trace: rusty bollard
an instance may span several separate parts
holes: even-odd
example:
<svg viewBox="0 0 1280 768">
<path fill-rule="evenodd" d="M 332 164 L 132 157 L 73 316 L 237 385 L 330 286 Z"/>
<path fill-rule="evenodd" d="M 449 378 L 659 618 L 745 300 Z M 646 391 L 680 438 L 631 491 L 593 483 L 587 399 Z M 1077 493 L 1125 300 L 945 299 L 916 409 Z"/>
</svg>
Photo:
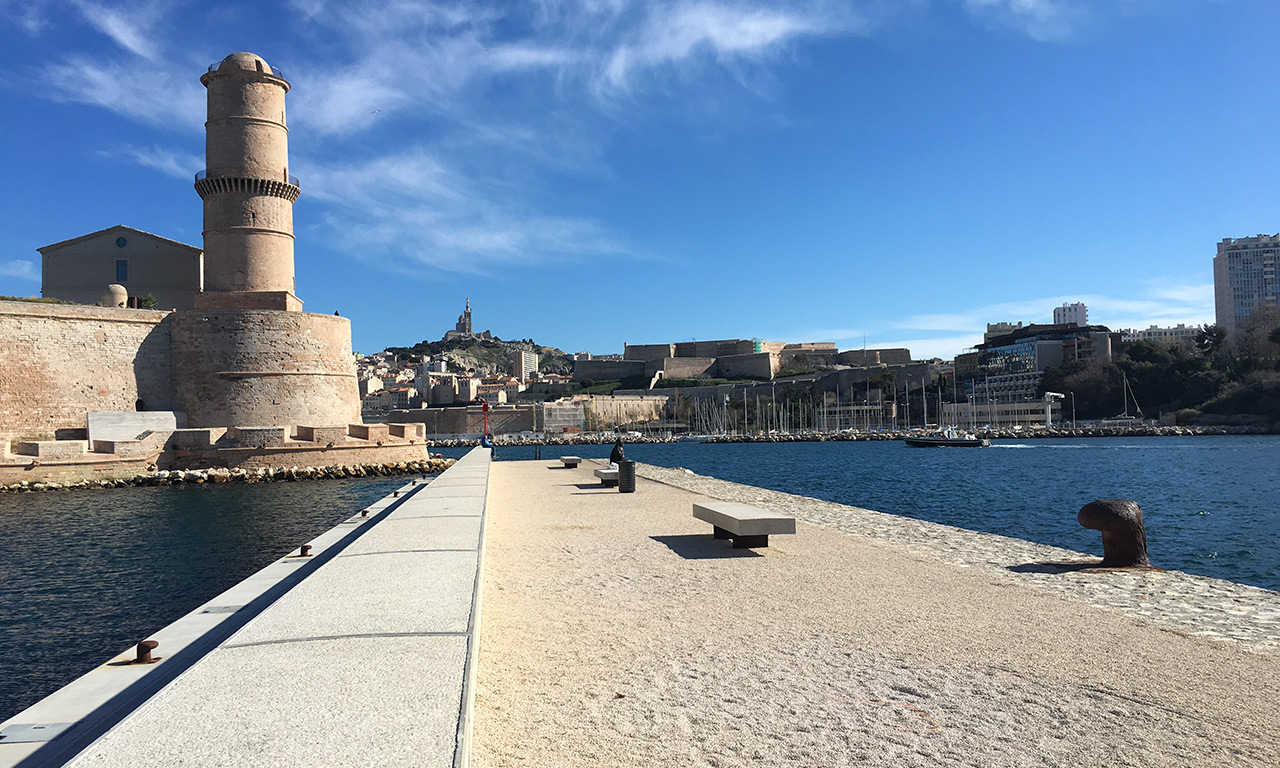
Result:
<svg viewBox="0 0 1280 768">
<path fill-rule="evenodd" d="M 393 494 L 393 498 L 397 498 L 400 496 L 400 492 L 398 491 L 394 491 Z"/>
<path fill-rule="evenodd" d="M 369 509 L 365 509 L 361 511 L 361 517 L 366 518 L 367 518 L 369 514 Z"/>
<path fill-rule="evenodd" d="M 136 647 L 136 657 L 132 664 L 151 664 L 160 660 L 160 657 L 153 657 L 151 652 L 159 646 L 158 641 L 152 640 L 145 640 L 138 643 Z"/>
<path fill-rule="evenodd" d="M 1150 567 L 1147 550 L 1142 510 L 1135 501 L 1124 499 L 1108 499 L 1091 502 L 1082 507 L 1078 514 L 1078 521 L 1084 527 L 1101 531 L 1104 552 L 1102 567 Z"/>
<path fill-rule="evenodd" d="M 311 553 L 312 545 L 303 544 L 300 548 L 300 557 L 310 557 Z"/>
</svg>

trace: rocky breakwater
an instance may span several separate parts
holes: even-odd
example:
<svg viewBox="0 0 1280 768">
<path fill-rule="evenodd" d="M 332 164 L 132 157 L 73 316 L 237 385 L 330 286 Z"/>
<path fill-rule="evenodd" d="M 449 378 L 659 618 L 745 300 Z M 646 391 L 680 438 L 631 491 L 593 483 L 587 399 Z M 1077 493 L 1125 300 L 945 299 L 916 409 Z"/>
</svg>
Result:
<svg viewBox="0 0 1280 768">
<path fill-rule="evenodd" d="M 0 492 L 32 492 L 75 489 L 93 489 L 138 486 L 154 486 L 192 484 L 219 484 L 233 482 L 247 483 L 403 475 L 408 474 L 437 474 L 454 465 L 455 461 L 433 453 L 428 460 L 379 464 L 349 465 L 242 468 L 220 468 L 152 471 L 126 479 L 86 480 L 69 483 L 23 481 L 7 485 L 0 485 Z"/>
<path fill-rule="evenodd" d="M 547 437 L 533 437 L 526 435 L 494 435 L 493 444 L 500 447 L 508 446 L 533 446 L 612 445 L 619 436 L 611 433 L 566 435 Z M 653 444 L 677 442 L 673 436 L 663 436 L 642 435 L 622 437 L 626 444 L 637 444 L 642 443 Z M 474 447 L 480 444 L 479 439 L 444 439 L 442 440 L 429 440 L 428 445 L 432 447 Z"/>
<path fill-rule="evenodd" d="M 1018 429 L 981 428 L 970 431 L 976 436 L 989 439 L 1025 439 L 1166 436 L 1233 435 L 1268 434 L 1268 429 L 1252 426 L 1178 426 L 1140 425 L 1072 428 L 1050 427 L 1037 427 Z M 854 430 L 734 435 L 718 435 L 707 437 L 706 442 L 717 443 L 857 441 L 895 441 L 905 437 L 936 434 L 936 430 L 911 430 L 868 432 Z"/>
</svg>

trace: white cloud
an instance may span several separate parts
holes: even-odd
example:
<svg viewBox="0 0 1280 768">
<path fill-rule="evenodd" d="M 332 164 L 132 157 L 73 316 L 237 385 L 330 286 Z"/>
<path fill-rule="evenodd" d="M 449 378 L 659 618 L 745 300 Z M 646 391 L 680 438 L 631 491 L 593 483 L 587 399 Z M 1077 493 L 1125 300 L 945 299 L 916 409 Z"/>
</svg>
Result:
<svg viewBox="0 0 1280 768">
<path fill-rule="evenodd" d="M 1103 294 L 1062 295 L 994 304 L 942 314 L 917 315 L 889 324 L 873 333 L 868 330 L 869 346 L 882 347 L 906 346 L 918 357 L 936 356 L 948 359 L 980 342 L 988 324 L 998 322 L 1051 323 L 1053 308 L 1065 303 L 1084 302 L 1088 308 L 1090 323 L 1107 326 L 1113 330 L 1126 328 L 1145 329 L 1151 325 L 1166 326 L 1179 324 L 1196 325 L 1214 322 L 1213 286 L 1200 281 L 1189 281 L 1172 276 L 1162 276 L 1145 281 L 1130 296 L 1120 297 Z"/>
<path fill-rule="evenodd" d="M 85 0 L 71 0 L 71 4 L 76 7 L 91 26 L 114 41 L 119 46 L 138 56 L 154 61 L 160 56 L 156 43 L 151 38 L 153 28 L 163 15 L 163 9 L 157 1 L 131 5 L 116 4 L 107 6 Z"/>
<path fill-rule="evenodd" d="M 564 262 L 592 256 L 626 254 L 630 251 L 597 222 L 579 217 L 548 215 L 529 208 L 512 191 L 459 170 L 439 156 L 423 149 L 411 149 L 400 154 L 377 157 L 364 163 L 336 167 L 300 163 L 304 193 L 326 202 L 321 226 L 327 238 L 339 250 L 399 272 L 428 276 L 432 270 L 486 274 L 501 265 L 533 266 L 551 261 Z"/>
<path fill-rule="evenodd" d="M 123 157 L 145 167 L 151 168 L 172 177 L 190 181 L 194 178 L 194 174 L 204 167 L 204 159 L 193 153 L 153 145 L 148 147 L 127 146 L 115 151 L 102 151 L 101 155 L 112 158 Z"/>
<path fill-rule="evenodd" d="M 0 263 L 0 277 L 6 277 L 29 281 L 39 281 L 41 278 L 39 265 L 35 261 L 25 260 L 11 260 Z"/>
<path fill-rule="evenodd" d="M 88 104 L 106 109 L 133 121 L 168 128 L 176 127 L 193 131 L 202 131 L 205 117 L 205 96 L 203 86 L 184 69 L 161 69 L 97 61 L 84 57 L 71 57 L 59 63 L 48 64 L 40 72 L 42 79 L 54 89 L 53 99 Z"/>
<path fill-rule="evenodd" d="M 649 69 L 686 60 L 703 51 L 722 61 L 736 57 L 754 57 L 798 37 L 836 31 L 827 19 L 800 12 L 788 12 L 769 7 L 756 8 L 705 3 L 677 3 L 673 4 L 654 4 L 644 25 L 632 39 L 618 45 L 608 58 L 602 74 L 609 87 L 624 89 L 629 87 L 637 70 Z"/>
<path fill-rule="evenodd" d="M 1091 12 L 1083 0 L 962 0 L 964 8 L 974 17 L 1019 30 L 1038 41 L 1057 41 L 1070 37 Z"/>
<path fill-rule="evenodd" d="M 26 35 L 32 38 L 38 37 L 49 25 L 48 15 L 46 11 L 47 2 L 43 0 L 0 0 L 0 17 L 5 17 Z"/>
</svg>

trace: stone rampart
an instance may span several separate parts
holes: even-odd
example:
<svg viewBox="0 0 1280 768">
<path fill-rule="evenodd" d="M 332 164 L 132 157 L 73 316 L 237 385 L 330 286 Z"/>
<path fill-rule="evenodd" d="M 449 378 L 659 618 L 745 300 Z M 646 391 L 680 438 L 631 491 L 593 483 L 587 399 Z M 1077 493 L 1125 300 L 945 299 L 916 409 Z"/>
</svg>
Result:
<svg viewBox="0 0 1280 768">
<path fill-rule="evenodd" d="M 88 411 L 172 410 L 169 324 L 165 322 L 166 312 L 24 302 L 0 301 L 0 422 L 0 440 L 53 438 L 59 430 L 86 430 Z"/>
<path fill-rule="evenodd" d="M 732 355 L 717 358 L 716 370 L 719 377 L 733 379 L 745 378 L 766 379 L 772 378 L 779 368 L 779 359 L 777 355 L 765 352 L 749 354 Z"/>
<path fill-rule="evenodd" d="M 582 381 L 589 379 L 599 381 L 619 380 L 633 376 L 642 376 L 645 372 L 645 362 L 638 360 L 610 361 L 593 360 L 579 360 L 574 363 L 573 380 Z"/>
<path fill-rule="evenodd" d="M 636 360 L 645 362 L 673 357 L 675 353 L 675 346 L 671 344 L 646 344 L 644 345 L 625 345 L 624 352 L 624 359 L 629 361 Z"/>
<path fill-rule="evenodd" d="M 908 365 L 911 361 L 910 351 L 905 348 L 887 348 L 883 349 L 851 350 L 842 352 L 835 356 L 835 361 L 841 364 L 853 366 Z"/>
<path fill-rule="evenodd" d="M 710 377 L 714 376 L 717 366 L 717 357 L 676 357 L 665 359 L 662 363 L 662 369 L 666 378 L 684 379 Z"/>
<path fill-rule="evenodd" d="M 172 314 L 173 363 L 177 408 L 187 413 L 189 427 L 304 424 L 311 425 L 340 425 L 360 422 L 360 407 L 349 320 L 341 317 L 306 313 L 251 310 L 190 310 Z"/>
<path fill-rule="evenodd" d="M 480 434 L 484 431 L 485 415 L 480 406 L 412 409 L 392 411 L 387 417 L 391 425 L 415 423 L 423 424 L 427 438 L 433 435 Z M 488 415 L 488 428 L 492 435 L 533 431 L 535 426 L 535 404 L 491 405 Z"/>
</svg>

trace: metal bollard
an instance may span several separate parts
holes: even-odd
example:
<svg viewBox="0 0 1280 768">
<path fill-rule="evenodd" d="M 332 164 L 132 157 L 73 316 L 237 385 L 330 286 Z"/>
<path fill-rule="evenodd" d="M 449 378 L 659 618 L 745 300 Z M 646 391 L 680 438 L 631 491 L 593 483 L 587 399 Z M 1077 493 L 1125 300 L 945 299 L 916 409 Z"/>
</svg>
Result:
<svg viewBox="0 0 1280 768">
<path fill-rule="evenodd" d="M 300 557 L 310 557 L 311 553 L 312 545 L 305 544 L 300 546 Z"/>
<path fill-rule="evenodd" d="M 160 660 L 160 657 L 152 657 L 151 652 L 159 646 L 158 641 L 150 640 L 145 640 L 138 643 L 136 647 L 136 657 L 132 664 L 151 664 Z"/>
<path fill-rule="evenodd" d="M 1142 511 L 1135 501 L 1124 499 L 1095 500 L 1079 509 L 1078 520 L 1083 527 L 1101 531 L 1104 553 L 1101 567 L 1150 567 Z"/>
</svg>

